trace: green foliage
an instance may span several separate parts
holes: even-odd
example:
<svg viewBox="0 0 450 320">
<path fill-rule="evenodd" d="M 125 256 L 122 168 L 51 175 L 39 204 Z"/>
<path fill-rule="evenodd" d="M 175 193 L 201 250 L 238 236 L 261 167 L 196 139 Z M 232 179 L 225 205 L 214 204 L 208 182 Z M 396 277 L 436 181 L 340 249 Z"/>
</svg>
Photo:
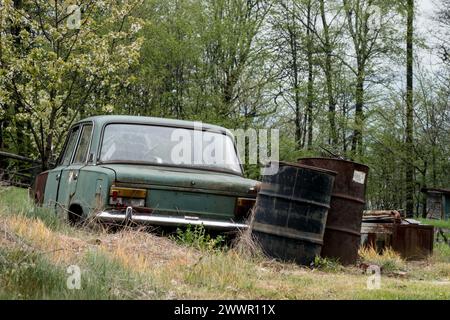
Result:
<svg viewBox="0 0 450 320">
<path fill-rule="evenodd" d="M 5 1 L 1 8 L 2 30 L 6 35 L 0 38 L 2 50 L 0 60 L 0 93 L 5 93 L 0 98 L 2 110 L 9 110 L 5 115 L 8 122 L 19 123 L 27 129 L 24 133 L 31 137 L 33 144 L 32 155 L 41 157 L 45 168 L 55 152 L 62 146 L 65 131 L 78 117 L 90 114 L 111 112 L 119 87 L 128 86 L 131 80 L 126 72 L 132 66 L 138 62 L 142 38 L 137 37 L 135 31 L 140 28 L 141 21 L 131 16 L 142 0 L 112 1 L 93 1 L 80 4 L 81 16 L 79 28 L 74 28 L 70 23 L 71 16 L 66 1 L 25 0 L 16 2 Z"/>
<path fill-rule="evenodd" d="M 68 27 L 66 1 L 28 0 L 18 1 L 4 0 L 0 9 L 0 137 L 0 148 L 43 160 L 43 169 L 59 154 L 68 127 L 76 121 L 87 116 L 110 113 L 174 118 L 203 121 L 225 126 L 231 129 L 280 129 L 280 159 L 295 162 L 299 157 L 330 156 L 322 147 L 339 156 L 365 163 L 371 167 L 367 196 L 370 209 L 404 209 L 406 197 L 405 167 L 414 166 L 416 214 L 424 214 L 426 200 L 419 190 L 424 187 L 449 187 L 450 128 L 448 119 L 449 69 L 444 67 L 435 75 L 420 58 L 416 60 L 414 106 L 414 152 L 412 157 L 405 146 L 406 118 L 402 84 L 405 55 L 405 31 L 397 26 L 405 24 L 405 8 L 384 0 L 309 1 L 299 0 L 270 1 L 260 0 L 156 0 L 96 1 L 82 2 L 81 27 L 73 30 Z M 443 35 L 441 55 L 448 67 L 448 35 Z M 441 23 L 448 26 L 447 1 L 439 9 Z M 247 177 L 259 178 L 259 167 L 246 164 Z M 0 159 L 1 169 L 15 166 L 16 162 Z M 415 47 L 428 42 L 415 32 Z M 355 113 L 356 103 L 362 104 L 362 116 Z M 364 94 L 355 89 L 362 81 Z M 361 131 L 362 139 L 355 140 L 355 134 Z M 323 19 L 329 27 L 325 33 Z M 361 145 L 355 149 L 354 141 Z"/>
<path fill-rule="evenodd" d="M 57 215 L 49 209 L 35 206 L 30 198 L 28 197 L 26 189 L 0 187 L 0 216 L 3 214 L 24 216 L 30 219 L 34 219 L 42 221 L 49 229 L 56 231 L 62 231 L 69 232 L 71 229 L 66 220 L 61 216 Z"/>
<path fill-rule="evenodd" d="M 333 259 L 323 258 L 319 256 L 316 256 L 312 264 L 311 265 L 314 269 L 318 269 L 327 272 L 338 272 L 343 270 L 344 269 L 342 265 L 340 264 L 338 260 Z"/>
<path fill-rule="evenodd" d="M 178 228 L 175 236 L 170 237 L 179 244 L 193 247 L 199 250 L 206 251 L 212 251 L 219 250 L 225 245 L 225 239 L 221 234 L 214 238 L 209 235 L 203 225 L 193 227 L 189 224 L 186 229 L 182 229 Z"/>
<path fill-rule="evenodd" d="M 437 228 L 449 229 L 450 231 L 450 220 L 439 220 L 427 219 L 419 218 L 418 220 L 424 224 L 429 225 L 431 225 Z"/>
<path fill-rule="evenodd" d="M 445 243 L 435 243 L 434 248 L 433 258 L 434 260 L 439 262 L 450 263 L 450 245 Z"/>
</svg>

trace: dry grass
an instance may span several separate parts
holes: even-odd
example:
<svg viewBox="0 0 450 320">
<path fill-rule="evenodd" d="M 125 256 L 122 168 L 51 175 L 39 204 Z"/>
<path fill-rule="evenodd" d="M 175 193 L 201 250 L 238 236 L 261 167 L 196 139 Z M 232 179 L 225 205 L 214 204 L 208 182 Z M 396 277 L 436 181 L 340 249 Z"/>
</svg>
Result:
<svg viewBox="0 0 450 320">
<path fill-rule="evenodd" d="M 406 263 L 390 249 L 379 255 L 373 250 L 367 249 L 360 252 L 363 263 L 380 265 L 385 271 L 382 277 L 382 289 L 374 291 L 367 290 L 367 276 L 364 270 L 356 267 L 335 269 L 323 268 L 312 269 L 274 261 L 264 257 L 249 233 L 243 233 L 234 249 L 204 251 L 178 244 L 172 240 L 135 229 L 125 229 L 117 233 L 74 228 L 63 225 L 58 227 L 46 218 L 31 216 L 22 212 L 14 213 L 10 201 L 6 206 L 3 192 L 0 196 L 0 255 L 14 262 L 15 267 L 11 267 L 0 260 L 0 281 L 4 289 L 0 290 L 0 298 L 55 298 L 114 299 L 118 298 L 143 299 L 442 299 L 450 299 L 450 251 L 448 247 L 438 246 L 433 257 L 420 263 Z M 66 276 L 65 267 L 78 263 L 85 271 L 84 276 L 90 279 L 80 292 L 69 292 L 64 288 Z M 11 278 L 11 271 L 17 269 L 16 276 Z"/>
<path fill-rule="evenodd" d="M 384 249 L 382 253 L 378 253 L 377 250 L 372 247 L 362 247 L 359 251 L 359 255 L 363 263 L 370 265 L 376 265 L 380 267 L 382 272 L 386 273 L 404 270 L 406 266 L 406 264 L 399 254 L 390 248 Z"/>
</svg>

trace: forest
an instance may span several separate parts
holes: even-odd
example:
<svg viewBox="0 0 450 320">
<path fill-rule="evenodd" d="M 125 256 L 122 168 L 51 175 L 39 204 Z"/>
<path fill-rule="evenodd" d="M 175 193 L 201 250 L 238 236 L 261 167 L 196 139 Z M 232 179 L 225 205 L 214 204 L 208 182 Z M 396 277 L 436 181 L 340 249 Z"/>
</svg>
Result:
<svg viewBox="0 0 450 320">
<path fill-rule="evenodd" d="M 0 0 L 0 150 L 39 160 L 41 170 L 48 169 L 58 156 L 69 128 L 78 120 L 94 115 L 115 114 L 149 116 L 200 121 L 224 126 L 230 129 L 278 129 L 280 133 L 280 159 L 293 162 L 304 156 L 337 156 L 366 164 L 371 168 L 367 198 L 370 209 L 403 209 L 410 215 L 423 215 L 426 209 L 422 188 L 433 187 L 450 188 L 450 0 L 437 1 L 429 18 L 433 25 L 418 23 L 425 0 L 86 0 L 71 1 L 52 0 Z M 6 169 L 15 165 L 15 160 L 0 158 L 0 168 Z M 257 179 L 259 171 L 248 165 L 247 175 Z"/>
</svg>

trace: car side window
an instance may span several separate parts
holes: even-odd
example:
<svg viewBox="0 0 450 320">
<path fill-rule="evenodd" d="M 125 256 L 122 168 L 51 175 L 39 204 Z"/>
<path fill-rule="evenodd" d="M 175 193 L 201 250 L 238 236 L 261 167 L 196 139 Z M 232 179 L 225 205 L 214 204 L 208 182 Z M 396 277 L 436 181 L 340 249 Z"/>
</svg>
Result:
<svg viewBox="0 0 450 320">
<path fill-rule="evenodd" d="M 77 164 L 81 164 L 85 162 L 86 161 L 89 150 L 90 143 L 92 131 L 92 125 L 84 125 L 82 131 L 80 141 L 78 145 L 78 146 L 73 163 Z"/>
<path fill-rule="evenodd" d="M 61 158 L 60 165 L 66 166 L 69 165 L 75 148 L 76 147 L 76 143 L 79 135 L 80 127 L 74 127 L 71 132 L 67 143 L 66 146 L 63 157 Z"/>
</svg>

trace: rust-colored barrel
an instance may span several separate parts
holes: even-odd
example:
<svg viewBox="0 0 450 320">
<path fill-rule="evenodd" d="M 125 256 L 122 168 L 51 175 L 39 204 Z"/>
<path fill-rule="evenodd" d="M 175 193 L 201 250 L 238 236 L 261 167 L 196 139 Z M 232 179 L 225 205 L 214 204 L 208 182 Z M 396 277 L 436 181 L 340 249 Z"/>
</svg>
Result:
<svg viewBox="0 0 450 320">
<path fill-rule="evenodd" d="M 330 205 L 332 190 L 336 173 L 326 170 L 296 164 L 282 163 L 274 163 L 278 168 L 278 173 L 265 176 L 259 192 L 251 225 L 252 234 L 267 255 L 285 261 L 290 261 L 309 266 L 316 256 L 320 256 L 327 216 Z"/>
<path fill-rule="evenodd" d="M 334 171 L 337 173 L 331 200 L 331 207 L 329 211 L 321 256 L 339 260 L 342 264 L 347 265 L 356 263 L 358 256 L 358 250 L 360 246 L 362 218 L 365 205 L 365 196 L 369 167 L 364 165 L 348 161 L 338 159 L 316 158 L 299 159 L 300 164 L 311 166 Z"/>
</svg>

